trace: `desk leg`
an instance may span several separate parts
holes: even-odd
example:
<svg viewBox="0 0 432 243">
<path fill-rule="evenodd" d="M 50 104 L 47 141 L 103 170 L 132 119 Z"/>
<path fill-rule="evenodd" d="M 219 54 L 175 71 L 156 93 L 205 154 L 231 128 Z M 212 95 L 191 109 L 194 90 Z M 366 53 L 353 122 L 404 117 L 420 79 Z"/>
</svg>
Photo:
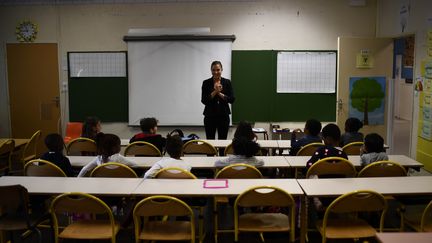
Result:
<svg viewBox="0 0 432 243">
<path fill-rule="evenodd" d="M 301 243 L 305 243 L 306 242 L 307 224 L 308 226 L 307 219 L 307 215 L 306 202 L 307 198 L 305 194 L 304 196 L 301 196 L 300 213 L 300 241 Z"/>
</svg>

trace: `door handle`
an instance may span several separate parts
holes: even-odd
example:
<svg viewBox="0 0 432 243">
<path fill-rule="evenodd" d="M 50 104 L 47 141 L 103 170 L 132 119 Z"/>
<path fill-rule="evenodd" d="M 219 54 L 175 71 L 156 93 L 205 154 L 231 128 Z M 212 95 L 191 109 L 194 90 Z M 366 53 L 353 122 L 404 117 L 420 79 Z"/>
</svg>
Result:
<svg viewBox="0 0 432 243">
<path fill-rule="evenodd" d="M 59 96 L 55 96 L 57 97 L 53 97 L 55 98 L 51 100 L 56 104 L 57 109 L 60 105 L 60 100 Z"/>
</svg>

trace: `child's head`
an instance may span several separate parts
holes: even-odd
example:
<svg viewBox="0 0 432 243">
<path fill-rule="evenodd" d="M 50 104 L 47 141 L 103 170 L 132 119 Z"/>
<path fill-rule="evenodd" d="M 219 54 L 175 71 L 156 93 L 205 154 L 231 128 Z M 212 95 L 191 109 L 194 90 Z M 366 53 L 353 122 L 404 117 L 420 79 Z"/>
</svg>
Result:
<svg viewBox="0 0 432 243">
<path fill-rule="evenodd" d="M 314 136 L 318 136 L 318 135 L 321 130 L 321 126 L 322 128 L 321 122 L 315 119 L 310 119 L 306 121 L 304 132 L 307 134 Z"/>
<path fill-rule="evenodd" d="M 252 124 L 246 121 L 241 121 L 237 126 L 237 128 L 234 135 L 234 138 L 238 138 L 242 137 L 252 140 L 255 138 L 255 135 L 253 131 L 252 130 Z"/>
<path fill-rule="evenodd" d="M 120 139 L 117 135 L 111 134 L 107 134 L 99 133 L 96 138 L 96 142 L 97 146 L 98 154 L 102 156 L 104 162 L 108 162 L 108 158 L 111 156 L 120 152 L 120 147 L 121 143 Z"/>
<path fill-rule="evenodd" d="M 351 117 L 352 118 L 348 118 L 345 123 L 345 132 L 357 132 L 363 127 L 363 123 L 357 118 Z"/>
<path fill-rule="evenodd" d="M 166 150 L 168 154 L 169 154 L 171 158 L 179 159 L 182 155 L 183 149 L 183 142 L 180 136 L 178 135 L 170 135 L 168 136 L 167 137 L 166 146 Z"/>
<path fill-rule="evenodd" d="M 140 125 L 142 132 L 147 133 L 155 134 L 157 132 L 157 128 L 158 120 L 155 118 L 144 118 L 140 120 Z"/>
<path fill-rule="evenodd" d="M 375 133 L 367 134 L 364 140 L 364 147 L 367 153 L 371 153 L 374 152 L 378 153 L 380 152 L 384 152 L 384 140 L 379 134 Z"/>
<path fill-rule="evenodd" d="M 48 134 L 45 139 L 45 144 L 49 151 L 54 152 L 59 152 L 63 151 L 64 146 L 64 142 L 62 136 L 56 133 L 51 133 L 53 134 Z"/>
<path fill-rule="evenodd" d="M 233 149 L 235 155 L 242 155 L 247 157 L 251 157 L 257 154 L 260 149 L 260 148 L 259 144 L 245 137 L 237 137 L 239 138 L 234 138 L 232 143 Z"/>
<path fill-rule="evenodd" d="M 92 116 L 91 117 L 87 117 L 85 121 L 84 122 L 82 129 L 82 137 L 86 137 L 88 138 L 95 139 L 96 135 L 101 132 L 101 126 L 100 119 L 96 117 Z"/>
<path fill-rule="evenodd" d="M 327 124 L 322 130 L 322 135 L 325 145 L 336 146 L 338 146 L 341 134 L 339 127 L 335 124 Z"/>
</svg>

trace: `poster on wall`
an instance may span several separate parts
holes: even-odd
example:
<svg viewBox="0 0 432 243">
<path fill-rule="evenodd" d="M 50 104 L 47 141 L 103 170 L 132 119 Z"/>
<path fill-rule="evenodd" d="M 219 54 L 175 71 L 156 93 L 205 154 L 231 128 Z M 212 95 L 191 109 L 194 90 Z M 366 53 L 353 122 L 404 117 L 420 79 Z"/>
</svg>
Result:
<svg viewBox="0 0 432 243">
<path fill-rule="evenodd" d="M 384 123 L 385 92 L 386 88 L 386 77 L 351 77 L 349 84 L 350 91 L 349 100 L 349 117 L 355 117 L 361 120 L 364 125 L 383 125 Z"/>
</svg>

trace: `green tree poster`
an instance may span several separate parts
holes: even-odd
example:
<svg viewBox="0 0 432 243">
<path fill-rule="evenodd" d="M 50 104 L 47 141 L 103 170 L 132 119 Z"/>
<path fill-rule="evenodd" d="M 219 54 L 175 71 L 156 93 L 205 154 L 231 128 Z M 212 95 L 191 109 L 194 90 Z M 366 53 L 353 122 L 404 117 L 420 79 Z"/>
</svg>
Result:
<svg viewBox="0 0 432 243">
<path fill-rule="evenodd" d="M 385 91 L 386 81 L 385 77 L 350 77 L 349 113 L 349 117 L 355 117 L 361 120 L 366 125 L 380 125 L 384 124 L 384 115 L 385 95 Z"/>
</svg>

